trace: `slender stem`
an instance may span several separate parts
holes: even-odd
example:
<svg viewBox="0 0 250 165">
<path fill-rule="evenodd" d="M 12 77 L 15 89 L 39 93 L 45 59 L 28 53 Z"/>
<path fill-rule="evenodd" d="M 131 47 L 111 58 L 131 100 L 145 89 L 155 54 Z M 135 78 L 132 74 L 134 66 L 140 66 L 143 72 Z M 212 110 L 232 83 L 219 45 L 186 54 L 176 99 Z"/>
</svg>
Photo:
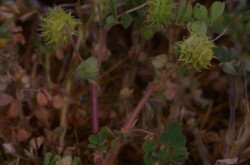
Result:
<svg viewBox="0 0 250 165">
<path fill-rule="evenodd" d="M 99 43 L 98 54 L 98 58 L 97 56 L 98 60 L 98 69 L 100 70 L 103 59 L 104 44 L 104 42 L 105 34 L 103 30 L 100 30 Z"/>
<path fill-rule="evenodd" d="M 67 124 L 66 117 L 67 111 L 69 107 L 69 96 L 71 88 L 72 82 L 71 78 L 70 80 L 69 78 L 67 81 L 66 89 L 67 95 L 64 96 L 64 100 L 65 104 L 61 112 L 60 121 L 60 126 L 63 130 L 62 129 L 62 133 L 59 139 L 59 143 L 61 147 L 64 147 L 64 139 L 66 134 L 67 128 Z"/>
<path fill-rule="evenodd" d="M 222 33 L 218 36 L 211 41 L 213 42 L 217 40 L 226 33 L 229 27 L 229 26 L 225 29 L 224 29 Z"/>
<path fill-rule="evenodd" d="M 98 87 L 96 83 L 92 82 L 90 82 L 91 90 L 92 108 L 92 130 L 95 135 L 99 130 L 99 126 L 98 111 Z M 102 30 L 100 30 L 99 44 L 98 57 L 98 67 L 100 71 L 100 69 L 103 57 L 104 41 L 104 31 Z M 71 43 L 75 53 L 78 59 L 82 62 L 83 62 L 83 60 L 78 51 L 75 43 L 71 34 L 70 28 L 68 24 L 66 25 L 66 29 L 68 36 L 68 37 Z M 100 165 L 102 161 L 102 158 L 96 160 L 95 165 Z M 98 7 L 98 11 L 100 19 L 101 18 L 101 14 L 99 5 Z"/>
<path fill-rule="evenodd" d="M 76 55 L 78 59 L 82 62 L 83 60 L 76 47 L 76 45 L 72 36 L 71 33 L 69 25 L 67 23 L 66 28 L 66 29 L 68 36 L 68 37 L 70 41 Z"/>
<path fill-rule="evenodd" d="M 98 85 L 96 83 L 92 82 L 91 85 L 92 104 L 92 125 L 93 133 L 97 133 L 99 131 L 99 127 L 98 112 Z M 98 58 L 98 67 L 100 71 L 102 61 L 103 59 L 104 40 L 104 35 L 105 35 L 103 31 L 101 30 L 100 32 L 99 41 Z"/>
<path fill-rule="evenodd" d="M 98 85 L 92 82 L 90 83 L 91 87 L 91 91 L 92 105 L 92 125 L 93 133 L 97 133 L 99 129 L 98 111 L 98 95 L 97 93 Z M 98 67 L 100 68 L 103 56 L 104 40 L 104 34 L 102 31 L 100 36 L 99 43 L 98 62 Z M 66 28 L 68 35 L 69 38 L 75 53 L 78 59 L 82 62 L 83 60 L 78 51 L 76 47 L 76 45 L 71 34 L 69 26 L 70 25 L 66 25 Z"/>
<path fill-rule="evenodd" d="M 108 158 L 104 161 L 104 165 L 113 165 L 118 154 L 121 147 L 122 147 L 123 143 L 123 142 L 120 138 L 116 143 L 116 144 L 114 148 L 110 154 L 109 154 Z"/>
<path fill-rule="evenodd" d="M 127 13 L 128 14 L 140 9 L 143 8 L 148 5 L 146 2 L 142 4 L 133 8 L 128 10 L 123 13 L 118 15 L 117 18 L 123 17 L 121 16 L 125 13 Z"/>
<path fill-rule="evenodd" d="M 98 113 L 98 99 L 97 88 L 97 84 L 96 84 L 92 82 L 90 85 L 91 85 L 91 90 L 92 106 L 92 129 L 94 134 L 98 132 L 99 128 Z"/>
<path fill-rule="evenodd" d="M 156 85 L 157 84 L 153 83 L 151 84 L 150 84 L 147 90 L 140 101 L 135 108 L 132 114 L 127 122 L 124 127 L 124 130 L 131 130 L 129 129 L 133 128 L 134 125 L 138 116 L 142 109 L 145 104 L 150 96 L 152 94 L 156 87 Z"/>
<path fill-rule="evenodd" d="M 52 84 L 50 70 L 50 53 L 46 53 L 45 56 L 45 65 L 46 69 L 45 67 L 46 71 L 46 74 L 49 87 L 51 90 Z"/>
<path fill-rule="evenodd" d="M 133 128 L 137 118 L 143 107 L 146 103 L 148 99 L 154 91 L 156 87 L 156 85 L 154 82 L 150 84 L 147 90 L 144 94 L 143 96 L 135 108 L 132 114 L 122 130 L 124 130 L 125 133 L 132 129 Z M 106 165 L 113 165 L 121 147 L 122 147 L 123 143 L 124 143 L 122 139 L 118 140 L 114 148 L 111 152 L 107 158 L 104 163 Z"/>
</svg>

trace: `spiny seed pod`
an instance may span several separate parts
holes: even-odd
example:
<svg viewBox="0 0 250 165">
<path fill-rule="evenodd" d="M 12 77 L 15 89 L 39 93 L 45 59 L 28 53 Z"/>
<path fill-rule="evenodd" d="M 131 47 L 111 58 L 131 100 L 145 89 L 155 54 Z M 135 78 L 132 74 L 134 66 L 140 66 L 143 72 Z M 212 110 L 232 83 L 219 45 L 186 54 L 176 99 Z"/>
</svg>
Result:
<svg viewBox="0 0 250 165">
<path fill-rule="evenodd" d="M 58 46 L 62 44 L 68 43 L 68 36 L 66 28 L 68 25 L 71 35 L 77 34 L 75 29 L 78 23 L 78 19 L 77 21 L 74 17 L 73 18 L 70 11 L 64 11 L 63 9 L 59 8 L 53 8 L 55 9 L 51 9 L 49 15 L 48 15 L 44 18 L 42 18 L 41 28 L 42 36 L 47 43 L 51 46 Z"/>
<path fill-rule="evenodd" d="M 146 23 L 147 21 L 149 28 L 151 28 L 155 30 L 162 30 L 170 21 L 173 15 L 174 3 L 171 1 L 173 0 L 148 0 L 148 11 Z"/>
<path fill-rule="evenodd" d="M 191 33 L 191 36 L 189 37 L 179 44 L 180 50 L 180 54 L 179 61 L 183 61 L 188 67 L 189 68 L 193 68 L 197 70 L 197 71 L 201 71 L 201 69 L 208 68 L 211 66 L 210 61 L 212 60 L 213 56 L 213 50 L 212 50 L 215 46 L 213 42 L 209 40 L 207 36 L 200 36 L 194 33 Z"/>
</svg>

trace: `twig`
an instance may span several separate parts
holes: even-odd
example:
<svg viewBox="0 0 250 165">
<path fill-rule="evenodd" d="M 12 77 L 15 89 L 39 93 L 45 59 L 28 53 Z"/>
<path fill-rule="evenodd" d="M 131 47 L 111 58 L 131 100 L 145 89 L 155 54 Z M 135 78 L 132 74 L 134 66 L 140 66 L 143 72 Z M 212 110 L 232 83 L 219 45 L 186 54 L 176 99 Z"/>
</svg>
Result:
<svg viewBox="0 0 250 165">
<path fill-rule="evenodd" d="M 98 85 L 92 82 L 90 83 L 91 85 L 91 90 L 92 106 L 92 130 L 94 134 L 98 132 L 99 128 L 98 112 L 98 99 L 97 89 L 98 87 L 96 86 Z"/>
<path fill-rule="evenodd" d="M 118 15 L 117 18 L 123 17 L 121 16 L 125 13 L 127 13 L 128 14 L 140 9 L 148 5 L 146 2 L 138 6 L 128 10 L 123 13 Z"/>
<path fill-rule="evenodd" d="M 82 63 L 83 61 L 83 60 L 76 47 L 76 45 L 71 34 L 69 25 L 67 23 L 66 28 L 67 34 L 72 46 L 77 57 Z"/>
<path fill-rule="evenodd" d="M 65 104 L 61 112 L 60 121 L 60 127 L 63 129 L 61 135 L 59 139 L 59 143 L 62 148 L 64 147 L 64 141 L 67 129 L 67 125 L 66 118 L 67 111 L 69 107 L 69 98 L 70 98 L 67 94 L 66 96 L 65 94 L 64 99 Z M 69 95 L 71 89 L 72 81 L 71 79 L 68 79 L 66 87 L 66 91 Z"/>
<path fill-rule="evenodd" d="M 229 27 L 229 26 L 225 29 L 224 29 L 222 33 L 218 36 L 211 41 L 213 42 L 217 40 L 226 33 Z"/>
<path fill-rule="evenodd" d="M 147 90 L 140 101 L 137 105 L 129 119 L 125 125 L 123 129 L 126 130 L 130 130 L 134 125 L 138 116 L 142 109 L 145 104 L 150 96 L 152 94 L 156 87 L 156 85 L 157 84 L 153 83 L 151 84 L 150 84 Z"/>
<path fill-rule="evenodd" d="M 92 105 L 92 127 L 93 133 L 97 133 L 99 129 L 98 111 L 98 103 L 97 84 L 96 84 L 92 82 L 90 83 L 91 87 L 91 91 Z M 100 36 L 99 43 L 98 62 L 98 67 L 100 68 L 103 56 L 104 38 L 104 34 L 102 31 Z M 71 43 L 75 53 L 78 59 L 82 62 L 83 62 L 83 60 L 78 51 L 76 47 L 76 45 L 71 34 L 70 30 L 69 25 L 66 25 L 66 29 L 68 34 L 69 39 Z"/>
<path fill-rule="evenodd" d="M 148 99 L 154 91 L 156 87 L 156 84 L 153 82 L 154 83 L 150 84 L 147 90 L 144 94 L 140 101 L 135 108 L 132 114 L 129 119 L 125 125 L 122 129 L 123 132 L 126 133 L 134 127 L 136 120 L 143 107 L 146 103 Z M 105 161 L 104 164 L 107 165 L 113 165 L 121 147 L 122 147 L 123 143 L 124 143 L 122 139 L 118 140 L 113 150 L 109 155 Z"/>
</svg>

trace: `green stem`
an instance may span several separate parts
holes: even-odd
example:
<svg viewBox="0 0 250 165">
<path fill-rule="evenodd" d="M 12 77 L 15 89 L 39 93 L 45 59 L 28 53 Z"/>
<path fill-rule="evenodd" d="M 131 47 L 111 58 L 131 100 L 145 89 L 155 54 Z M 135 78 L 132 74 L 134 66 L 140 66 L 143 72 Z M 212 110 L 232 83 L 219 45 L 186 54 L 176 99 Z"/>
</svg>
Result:
<svg viewBox="0 0 250 165">
<path fill-rule="evenodd" d="M 64 97 L 64 102 L 65 104 L 61 112 L 60 121 L 60 126 L 63 130 L 61 135 L 60 138 L 60 146 L 63 147 L 64 145 L 64 138 L 66 133 L 67 127 L 67 125 L 66 116 L 69 105 L 69 97 L 71 96 L 69 96 L 72 85 L 72 81 L 71 78 L 69 78 L 67 79 L 66 90 L 66 95 Z"/>
</svg>

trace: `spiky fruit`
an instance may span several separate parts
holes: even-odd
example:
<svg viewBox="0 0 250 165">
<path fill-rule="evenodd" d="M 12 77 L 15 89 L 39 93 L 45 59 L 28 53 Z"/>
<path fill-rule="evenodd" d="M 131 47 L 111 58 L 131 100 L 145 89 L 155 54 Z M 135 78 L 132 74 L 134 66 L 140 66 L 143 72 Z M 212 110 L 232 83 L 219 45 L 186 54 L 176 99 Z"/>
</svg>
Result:
<svg viewBox="0 0 250 165">
<path fill-rule="evenodd" d="M 148 0 L 148 11 L 146 23 L 147 21 L 149 28 L 151 28 L 155 30 L 161 30 L 169 23 L 172 18 L 173 14 L 174 4 L 172 1 L 173 0 Z"/>
<path fill-rule="evenodd" d="M 62 9 L 57 7 L 52 9 L 51 9 L 49 14 L 46 17 L 42 18 L 41 29 L 42 34 L 41 34 L 44 38 L 45 42 L 51 46 L 58 46 L 62 44 L 64 44 L 68 42 L 68 37 L 67 33 L 66 26 L 68 26 L 71 34 L 72 35 L 76 34 L 76 30 L 75 29 L 78 23 L 78 21 L 72 16 L 70 11 L 65 11 Z"/>
<path fill-rule="evenodd" d="M 208 68 L 212 65 L 210 63 L 213 57 L 214 57 L 213 52 L 213 50 L 212 50 L 215 46 L 213 42 L 209 40 L 207 36 L 200 36 L 194 33 L 191 33 L 191 35 L 189 37 L 179 44 L 180 52 L 179 61 L 183 61 L 187 66 L 189 68 L 193 68 L 198 71 L 200 71 L 203 69 Z"/>
</svg>

